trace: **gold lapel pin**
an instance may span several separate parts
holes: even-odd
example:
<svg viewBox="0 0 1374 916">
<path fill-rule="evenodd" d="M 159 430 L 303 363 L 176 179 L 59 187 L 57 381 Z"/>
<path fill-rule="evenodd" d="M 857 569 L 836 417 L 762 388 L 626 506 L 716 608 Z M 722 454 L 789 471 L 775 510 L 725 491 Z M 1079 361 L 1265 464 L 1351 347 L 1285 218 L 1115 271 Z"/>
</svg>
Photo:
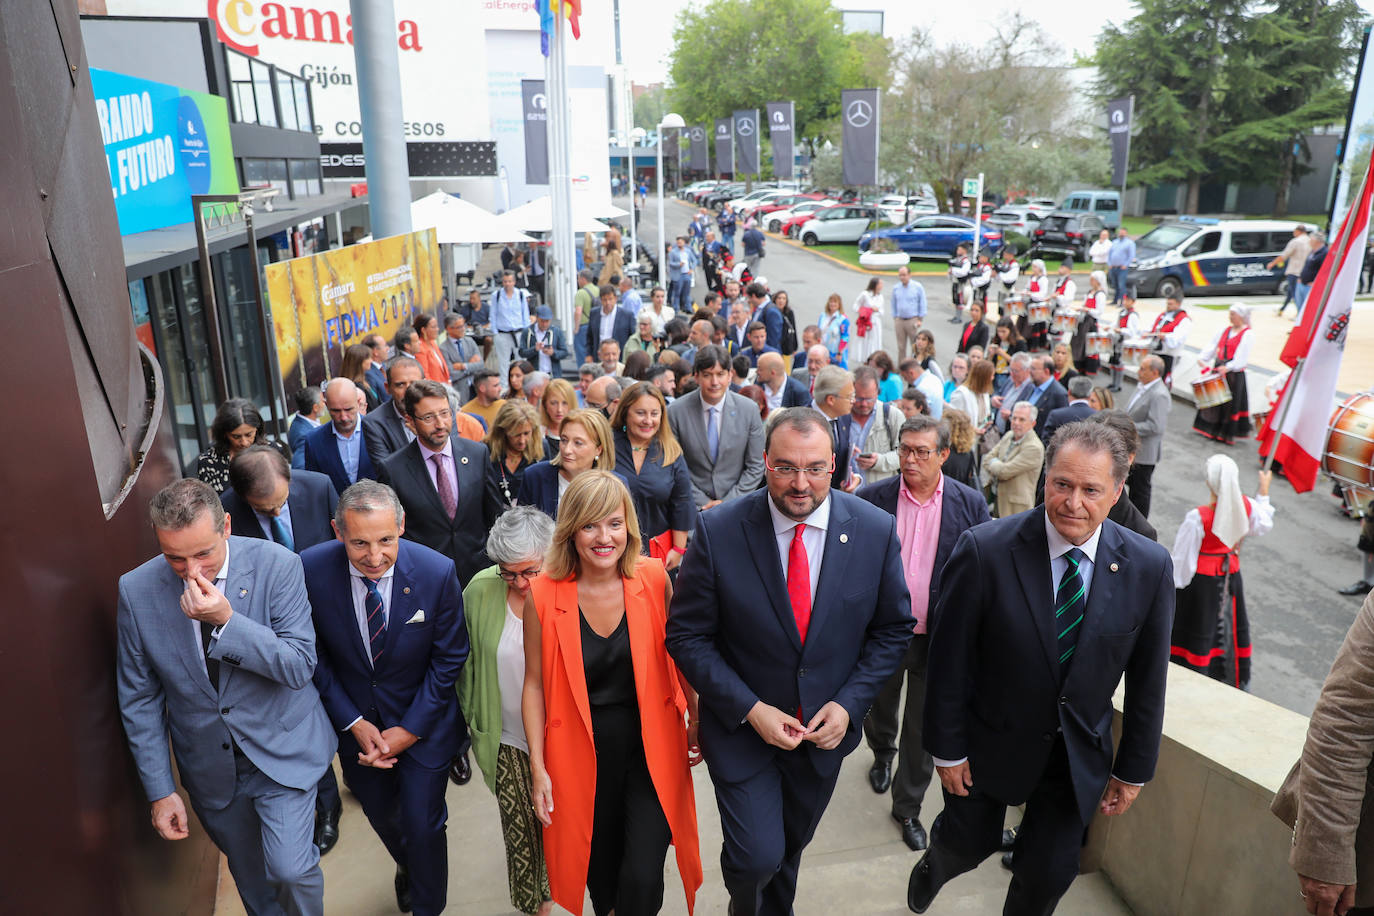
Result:
<svg viewBox="0 0 1374 916">
<path fill-rule="evenodd" d="M 247 597 L 249 591 L 245 588 L 241 588 L 239 594 L 240 597 L 243 598 Z"/>
<path fill-rule="evenodd" d="M 841 534 L 839 538 L 840 543 L 847 543 L 848 539 L 847 534 Z"/>
<path fill-rule="evenodd" d="M 406 594 L 410 594 L 411 590 L 410 587 L 404 587 L 403 589 L 403 593 Z"/>
<path fill-rule="evenodd" d="M 1111 572 L 1117 572 L 1119 569 L 1119 565 L 1116 563 L 1111 563 L 1109 568 Z"/>
</svg>

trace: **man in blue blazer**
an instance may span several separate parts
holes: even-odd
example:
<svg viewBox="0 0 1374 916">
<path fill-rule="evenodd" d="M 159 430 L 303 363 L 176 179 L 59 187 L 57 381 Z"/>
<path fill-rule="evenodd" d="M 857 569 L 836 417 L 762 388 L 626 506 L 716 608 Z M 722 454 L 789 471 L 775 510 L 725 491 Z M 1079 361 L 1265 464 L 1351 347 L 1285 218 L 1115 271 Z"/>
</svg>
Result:
<svg viewBox="0 0 1374 916">
<path fill-rule="evenodd" d="M 1000 846 L 1006 806 L 1024 804 L 1004 914 L 1050 914 L 1076 876 L 1084 831 L 1096 809 L 1109 816 L 1126 812 L 1153 774 L 1160 743 L 1175 592 L 1170 557 L 1164 548 L 1111 522 L 1107 517 L 1123 486 L 1130 460 L 1122 437 L 1104 425 L 1080 421 L 1063 427 L 1048 448 L 1045 505 L 963 532 L 944 570 L 942 588 L 933 618 L 923 740 L 935 763 L 944 791 L 944 808 L 932 827 L 930 848 L 909 877 L 908 906 L 924 913 L 945 881 L 973 868 Z M 1113 694 L 1125 674 L 1122 736 L 1112 759 Z"/>
<path fill-rule="evenodd" d="M 1087 376 L 1079 375 L 1069 380 L 1066 387 L 1068 399 L 1067 405 L 1056 409 L 1050 412 L 1044 425 L 1044 436 L 1042 441 L 1046 446 L 1058 428 L 1069 423 L 1086 419 L 1096 412 L 1091 406 L 1088 400 L 1093 387 L 1092 379 Z"/>
<path fill-rule="evenodd" d="M 340 761 L 344 779 L 395 862 L 398 908 L 423 916 L 442 912 L 447 896 L 446 806 L 447 771 L 459 741 L 459 717 L 454 684 L 470 650 L 453 560 L 402 538 L 405 514 L 390 487 L 366 479 L 346 489 L 336 508 L 335 528 L 339 540 L 309 548 L 302 557 L 318 643 L 319 662 L 313 677 L 333 726 L 341 735 Z"/>
<path fill-rule="evenodd" d="M 784 360 L 780 354 L 766 354 L 758 358 L 755 375 L 756 382 L 762 387 L 771 407 L 790 407 L 809 406 L 812 399 L 809 387 L 787 374 Z"/>
<path fill-rule="evenodd" d="M 316 786 L 334 754 L 337 741 L 311 679 L 316 666 L 316 639 L 300 559 L 277 543 L 231 536 L 229 521 L 213 488 L 196 479 L 182 479 L 161 490 L 151 501 L 149 513 L 162 554 L 119 578 L 116 671 L 120 710 L 132 755 L 152 811 L 153 826 L 165 840 L 185 839 L 189 829 L 186 809 L 176 790 L 169 745 L 191 804 L 211 840 L 224 854 L 248 914 L 323 914 L 323 880 L 313 836 Z"/>
<path fill-rule="evenodd" d="M 366 446 L 366 431 L 359 423 L 358 390 L 353 381 L 337 376 L 327 384 L 324 390 L 325 403 L 331 417 L 331 421 L 312 432 L 304 439 L 305 469 L 326 474 L 332 481 L 337 493 L 341 493 L 350 485 L 360 479 L 375 479 L 376 472 Z"/>
<path fill-rule="evenodd" d="M 583 330 L 585 351 L 590 355 L 598 352 L 600 342 L 603 338 L 602 328 L 605 323 L 610 322 L 612 329 L 609 336 L 615 339 L 623 352 L 629 338 L 635 331 L 634 318 L 630 312 L 617 305 L 617 292 L 613 286 L 606 284 L 599 288 L 600 308 L 594 308 Z M 592 361 L 589 355 L 588 362 Z"/>
<path fill-rule="evenodd" d="M 231 521 L 231 534 L 240 537 L 271 540 L 298 554 L 311 546 L 335 539 L 332 524 L 337 496 L 330 478 L 317 472 L 298 470 L 293 473 L 281 453 L 271 446 L 254 445 L 237 455 L 228 469 L 230 485 L 221 495 L 221 502 Z M 342 805 L 333 766 L 327 768 L 317 787 L 315 841 L 323 856 L 338 842 Z"/>
<path fill-rule="evenodd" d="M 950 452 L 950 426 L 923 414 L 905 420 L 896 438 L 900 474 L 860 488 L 856 494 L 894 517 L 902 549 L 903 567 L 911 597 L 915 633 L 901 666 L 882 689 L 864 721 L 865 738 L 875 758 L 869 774 L 871 787 L 880 794 L 892 787 L 891 815 L 898 825 L 905 843 L 914 851 L 926 848 L 927 835 L 918 815 L 933 772 L 932 758 L 922 749 L 921 734 L 929 649 L 928 610 L 935 606 L 941 593 L 942 571 L 961 532 L 990 520 L 987 501 L 976 491 L 944 475 L 941 469 Z M 898 713 L 904 678 L 906 683 L 906 703 L 898 742 Z M 897 760 L 896 777 L 891 773 L 894 756 Z"/>
<path fill-rule="evenodd" d="M 771 417 L 765 449 L 766 487 L 703 513 L 680 571 L 667 625 L 666 644 L 677 665 L 700 695 L 700 737 L 715 789 L 724 835 L 721 864 L 733 914 L 790 914 L 801 857 L 831 797 L 843 758 L 858 744 L 863 715 L 899 663 L 911 635 L 910 606 L 893 518 L 858 498 L 829 488 L 835 451 L 828 422 L 812 408 L 790 408 Z"/>
<path fill-rule="evenodd" d="M 1051 412 L 1068 405 L 1067 389 L 1054 378 L 1055 369 L 1051 355 L 1045 354 L 1032 356 L 1030 366 L 1030 379 L 1032 387 L 1024 399 L 1037 408 L 1037 419 L 1035 431 L 1043 443 L 1048 444 L 1044 434 L 1046 424 Z"/>
<path fill-rule="evenodd" d="M 296 393 L 295 400 L 297 410 L 288 428 L 288 443 L 291 453 L 291 466 L 301 470 L 304 466 L 303 439 L 320 425 L 320 417 L 324 410 L 322 393 L 317 386 L 309 386 Z"/>
</svg>

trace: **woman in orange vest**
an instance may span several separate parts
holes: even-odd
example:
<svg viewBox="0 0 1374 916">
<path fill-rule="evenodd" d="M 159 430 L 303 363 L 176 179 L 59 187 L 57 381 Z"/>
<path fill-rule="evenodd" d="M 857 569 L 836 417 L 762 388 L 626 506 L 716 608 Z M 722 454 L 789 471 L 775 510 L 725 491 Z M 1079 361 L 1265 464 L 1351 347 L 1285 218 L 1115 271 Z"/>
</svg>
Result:
<svg viewBox="0 0 1374 916">
<path fill-rule="evenodd" d="M 542 575 L 533 583 L 524 618 L 526 662 L 523 713 L 532 770 L 531 801 L 544 828 L 544 848 L 554 903 L 580 914 L 586 889 L 598 916 L 647 916 L 661 910 L 664 892 L 664 862 L 670 841 L 675 847 L 689 913 L 703 878 L 690 767 L 702 760 L 697 740 L 697 699 L 664 650 L 664 631 L 671 590 L 662 562 L 640 555 L 639 525 L 628 489 L 613 473 L 592 470 L 575 477 L 560 501 L 557 525 Z"/>
<path fill-rule="evenodd" d="M 1252 500 L 1241 493 L 1236 462 L 1228 456 L 1217 454 L 1207 460 L 1205 475 L 1213 500 L 1188 512 L 1178 531 L 1172 553 L 1177 598 L 1171 642 L 1171 661 L 1241 689 L 1247 689 L 1250 676 L 1251 644 L 1238 555 L 1240 544 L 1247 535 L 1263 535 L 1272 529 L 1274 510 L 1267 496 L 1273 472 L 1260 471 L 1257 496 Z"/>
</svg>

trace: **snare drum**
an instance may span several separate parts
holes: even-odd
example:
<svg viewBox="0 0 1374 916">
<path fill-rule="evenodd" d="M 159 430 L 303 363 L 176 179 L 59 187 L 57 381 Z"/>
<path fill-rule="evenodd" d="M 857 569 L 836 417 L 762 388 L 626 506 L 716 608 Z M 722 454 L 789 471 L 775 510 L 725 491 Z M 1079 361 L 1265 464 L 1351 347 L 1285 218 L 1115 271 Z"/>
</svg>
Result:
<svg viewBox="0 0 1374 916">
<path fill-rule="evenodd" d="M 1008 295 L 1004 302 L 1003 307 L 1007 315 L 1014 317 L 1023 317 L 1027 315 L 1027 301 L 1025 296 L 1021 294 Z"/>
<path fill-rule="evenodd" d="M 1142 338 L 1136 338 L 1124 341 L 1122 348 L 1122 362 L 1124 366 L 1138 368 L 1145 357 L 1151 354 L 1153 350 L 1152 342 L 1148 339 Z"/>
<path fill-rule="evenodd" d="M 1027 305 L 1029 322 L 1033 324 L 1045 324 L 1049 323 L 1051 316 L 1051 311 L 1050 306 L 1046 303 L 1031 303 Z"/>
<path fill-rule="evenodd" d="M 1196 405 L 1199 410 L 1218 406 L 1232 400 L 1230 389 L 1224 374 L 1217 373 L 1202 376 L 1191 383 L 1193 389 Z"/>
<path fill-rule="evenodd" d="M 1052 326 L 1053 333 L 1071 335 L 1075 333 L 1081 318 L 1081 313 L 1077 311 L 1063 310 L 1054 315 Z"/>
<path fill-rule="evenodd" d="M 1109 333 L 1094 332 L 1088 334 L 1086 338 L 1085 349 L 1086 356 L 1102 359 L 1109 359 L 1113 354 L 1113 336 Z"/>
<path fill-rule="evenodd" d="M 1374 488 L 1374 393 L 1366 392 L 1351 396 L 1341 403 L 1332 414 L 1329 424 L 1325 448 L 1321 463 L 1322 470 L 1342 483 L 1362 488 Z"/>
</svg>

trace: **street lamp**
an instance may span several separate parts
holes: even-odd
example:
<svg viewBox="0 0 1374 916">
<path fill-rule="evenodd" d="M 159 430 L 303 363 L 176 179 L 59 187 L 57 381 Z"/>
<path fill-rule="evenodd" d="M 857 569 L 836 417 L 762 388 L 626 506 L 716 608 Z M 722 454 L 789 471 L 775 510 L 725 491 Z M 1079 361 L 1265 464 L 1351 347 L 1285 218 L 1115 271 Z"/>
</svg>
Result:
<svg viewBox="0 0 1374 916">
<path fill-rule="evenodd" d="M 680 115 L 671 112 L 664 115 L 657 128 L 658 136 L 656 160 L 657 211 L 658 239 L 659 243 L 658 264 L 659 285 L 667 290 L 666 271 L 666 244 L 664 218 L 663 173 L 663 133 L 665 129 L 682 129 L 685 125 L 685 121 Z"/>
</svg>

